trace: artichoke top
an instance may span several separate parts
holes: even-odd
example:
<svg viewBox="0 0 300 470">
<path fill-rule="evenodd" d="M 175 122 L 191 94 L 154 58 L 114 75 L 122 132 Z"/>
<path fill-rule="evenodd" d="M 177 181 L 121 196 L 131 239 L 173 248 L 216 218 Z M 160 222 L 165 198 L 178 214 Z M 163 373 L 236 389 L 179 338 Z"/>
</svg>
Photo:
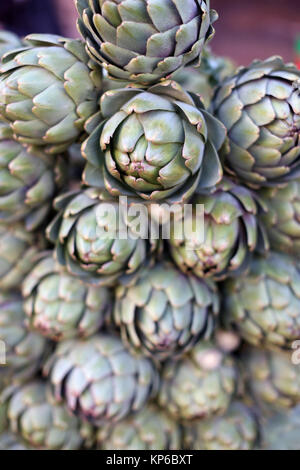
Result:
<svg viewBox="0 0 300 470">
<path fill-rule="evenodd" d="M 185 92 L 181 86 L 173 81 L 165 81 L 146 90 L 131 87 L 106 92 L 101 99 L 101 114 L 105 121 L 96 127 L 96 117 L 88 122 L 88 130 L 92 133 L 83 145 L 83 154 L 88 162 L 83 176 L 84 182 L 87 186 L 104 187 L 113 195 L 133 195 L 148 201 L 166 200 L 172 202 L 183 202 L 190 198 L 197 188 L 211 188 L 222 178 L 222 170 L 217 151 L 224 142 L 226 131 L 223 125 L 206 110 L 198 97 Z"/>
<path fill-rule="evenodd" d="M 193 234 L 197 215 L 197 210 L 190 214 L 191 221 L 190 228 L 191 232 L 186 230 L 183 235 L 177 233 L 175 220 L 170 240 L 171 255 L 178 266 L 185 273 L 192 273 L 201 278 L 211 278 L 217 280 L 221 280 L 231 276 L 237 276 L 248 269 L 254 250 L 265 252 L 270 248 L 264 227 L 257 219 L 257 215 L 265 210 L 265 206 L 255 192 L 235 183 L 228 178 L 224 178 L 212 191 L 195 194 L 192 201 L 195 206 L 202 205 L 204 214 L 203 241 L 202 237 L 202 230 Z"/>
<path fill-rule="evenodd" d="M 83 134 L 84 123 L 97 109 L 101 83 L 101 72 L 95 65 L 91 64 L 81 41 L 68 39 L 52 35 L 37 35 L 29 35 L 26 39 L 27 46 L 5 55 L 0 68 L 0 115 L 2 119 L 9 123 L 13 131 L 15 139 L 24 144 L 43 146 L 46 152 L 52 153 L 59 153 L 65 150 Z"/>
<path fill-rule="evenodd" d="M 300 177 L 300 94 L 299 89 L 300 71 L 292 64 L 284 64 L 280 57 L 272 57 L 264 61 L 255 61 L 248 67 L 240 68 L 234 76 L 226 79 L 216 92 L 213 102 L 213 109 L 216 115 L 225 125 L 228 131 L 228 137 L 227 144 L 224 148 L 224 161 L 226 169 L 248 185 L 256 187 L 275 185 Z"/>
<path fill-rule="evenodd" d="M 59 341 L 75 337 L 88 337 L 100 330 L 111 313 L 111 294 L 108 288 L 87 285 L 63 270 L 54 260 L 51 252 L 46 252 L 26 278 L 23 284 L 24 309 L 29 319 L 30 327 L 39 333 L 55 341 Z"/>
<path fill-rule="evenodd" d="M 94 188 L 90 188 L 83 191 L 66 193 L 56 199 L 55 205 L 58 212 L 57 216 L 49 226 L 47 230 L 48 237 L 56 246 L 56 256 L 60 265 L 65 266 L 68 272 L 89 283 L 101 285 L 114 286 L 120 277 L 125 276 L 129 278 L 137 273 L 144 263 L 149 262 L 160 252 L 161 242 L 156 239 L 147 239 L 148 235 L 139 234 L 131 220 L 130 216 L 127 212 L 127 206 L 119 204 L 118 199 L 112 197 L 107 191 Z M 147 218 L 149 214 L 145 208 Z"/>
<path fill-rule="evenodd" d="M 77 9 L 79 14 L 78 27 L 79 31 L 86 42 L 86 47 L 91 58 L 105 67 L 111 77 L 144 85 L 154 84 L 165 78 L 178 69 L 189 64 L 195 64 L 199 65 L 204 44 L 214 36 L 214 29 L 211 24 L 219 17 L 214 10 L 210 10 L 210 0 L 186 0 L 182 2 L 171 0 L 76 0 Z"/>
</svg>

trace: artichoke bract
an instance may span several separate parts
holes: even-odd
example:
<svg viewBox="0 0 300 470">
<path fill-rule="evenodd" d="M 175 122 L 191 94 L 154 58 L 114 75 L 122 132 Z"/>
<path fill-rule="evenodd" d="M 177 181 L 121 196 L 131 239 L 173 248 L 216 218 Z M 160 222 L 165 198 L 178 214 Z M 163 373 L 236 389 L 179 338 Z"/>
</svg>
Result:
<svg viewBox="0 0 300 470">
<path fill-rule="evenodd" d="M 157 372 L 150 360 L 143 358 L 136 358 L 129 354 L 118 337 L 107 334 L 99 334 L 84 341 L 76 340 L 69 340 L 58 344 L 57 348 L 46 364 L 44 370 L 50 381 L 55 398 L 61 401 L 65 400 L 68 409 L 76 415 L 98 426 L 107 423 L 116 423 L 133 412 L 143 409 L 148 400 L 156 395 L 159 381 Z"/>
<path fill-rule="evenodd" d="M 105 426 L 99 429 L 97 433 L 97 439 L 101 450 L 182 450 L 182 432 L 179 424 L 171 419 L 164 411 L 159 409 L 153 405 L 148 405 L 145 409 L 118 423 L 114 426 Z"/>
<path fill-rule="evenodd" d="M 52 256 L 52 253 L 46 253 L 26 278 L 23 284 L 24 311 L 29 319 L 30 327 L 39 333 L 55 341 L 60 341 L 75 337 L 89 337 L 101 329 L 111 312 L 111 292 L 105 287 L 87 285 L 67 273 L 60 271 Z"/>
<path fill-rule="evenodd" d="M 13 139 L 13 132 L 9 126 L 0 122 L 0 221 L 4 223 L 12 223 L 19 220 L 24 220 L 27 230 L 31 230 L 35 229 L 44 221 L 50 210 L 52 205 L 52 200 L 55 196 L 56 191 L 60 186 L 63 180 L 63 167 L 64 159 L 59 156 L 54 159 L 36 147 L 29 150 L 21 144 Z"/>
<path fill-rule="evenodd" d="M 193 425 L 185 428 L 185 440 L 187 448 L 195 450 L 252 450 L 258 438 L 258 427 L 254 416 L 251 410 L 247 406 L 240 402 L 234 401 L 223 416 L 216 416 L 206 420 L 200 420 Z"/>
<path fill-rule="evenodd" d="M 290 410 L 286 410 L 273 414 L 273 415 L 262 420 L 261 430 L 262 436 L 262 441 L 261 448 L 267 450 L 300 450 L 300 443 L 299 439 L 300 427 L 300 404 L 298 406 Z"/>
<path fill-rule="evenodd" d="M 112 200 L 105 191 L 91 188 L 84 191 L 69 193 L 56 199 L 56 208 L 59 212 L 47 231 L 49 239 L 56 244 L 56 256 L 59 263 L 66 267 L 67 271 L 86 282 L 110 286 L 115 285 L 120 276 L 130 276 L 136 273 L 158 247 L 158 240 L 149 241 L 138 236 L 126 215 L 123 216 L 118 200 Z"/>
<path fill-rule="evenodd" d="M 92 59 L 103 65 L 112 77 L 145 85 L 156 83 L 165 78 L 178 69 L 188 64 L 199 65 L 203 48 L 206 42 L 213 38 L 214 32 L 212 24 L 218 17 L 215 11 L 210 9 L 210 0 L 187 0 L 183 3 L 175 0 L 75 0 L 79 15 L 78 26 L 79 31 L 86 42 L 86 48 Z"/>
<path fill-rule="evenodd" d="M 174 419 L 188 421 L 205 418 L 225 413 L 237 388 L 238 374 L 234 358 L 209 342 L 203 341 L 197 344 L 189 353 L 178 361 L 171 361 L 167 362 L 163 369 L 161 377 L 161 386 L 158 398 L 159 405 L 164 409 L 167 410 Z"/>
<path fill-rule="evenodd" d="M 192 348 L 199 339 L 209 339 L 214 328 L 215 318 L 219 311 L 219 299 L 216 285 L 212 282 L 206 282 L 191 276 L 185 276 L 170 264 L 164 263 L 143 270 L 139 275 L 134 283 L 128 287 L 120 285 L 116 290 L 116 302 L 114 310 L 114 316 L 116 323 L 121 328 L 121 335 L 125 344 L 137 354 L 149 356 L 161 360 L 177 357 Z"/>
<path fill-rule="evenodd" d="M 3 55 L 12 50 L 14 50 L 24 46 L 24 44 L 20 38 L 15 34 L 9 31 L 0 31 L 0 62 Z"/>
<path fill-rule="evenodd" d="M 0 67 L 0 117 L 11 125 L 15 139 L 24 144 L 43 146 L 45 151 L 52 154 L 64 151 L 83 134 L 84 126 L 87 119 L 97 111 L 98 104 L 99 90 L 101 83 L 101 72 L 93 68 L 89 69 L 89 59 L 81 41 L 62 38 L 58 36 L 37 34 L 26 37 L 27 46 L 22 49 L 6 54 Z"/>
<path fill-rule="evenodd" d="M 279 187 L 269 188 L 262 189 L 259 194 L 265 205 L 267 210 L 260 214 L 260 218 L 266 229 L 272 248 L 280 252 L 284 252 L 300 257 L 300 178 L 296 181 L 293 181 Z"/>
<path fill-rule="evenodd" d="M 7 386 L 27 380 L 35 375 L 39 369 L 47 349 L 47 343 L 46 339 L 35 333 L 26 329 L 26 317 L 23 308 L 23 300 L 18 294 L 12 293 L 6 294 L 0 293 L 0 340 L 5 344 L 5 351 L 1 350 L 1 361 L 3 352 L 5 354 L 5 364 L 0 363 L 0 389 Z"/>
<path fill-rule="evenodd" d="M 248 185 L 256 187 L 275 185 L 294 179 L 300 176 L 300 76 L 300 71 L 292 64 L 284 64 L 280 57 L 272 57 L 265 61 L 256 61 L 248 67 L 239 69 L 236 75 L 227 79 L 216 92 L 213 102 L 213 109 L 216 115 L 225 125 L 228 131 L 228 137 L 227 144 L 224 148 L 224 163 L 227 170 Z"/>
<path fill-rule="evenodd" d="M 232 325 L 246 341 L 256 346 L 262 346 L 268 349 L 290 349 L 293 342 L 299 339 L 300 335 L 300 266 L 287 256 L 272 251 L 268 257 L 256 256 L 253 261 L 249 273 L 244 277 L 227 280 L 223 287 L 223 320 L 225 324 Z"/>
<path fill-rule="evenodd" d="M 81 448 L 91 432 L 92 428 L 88 429 L 87 425 L 82 423 L 77 417 L 70 415 L 64 406 L 56 403 L 47 390 L 46 384 L 41 381 L 36 380 L 28 383 L 22 386 L 13 393 L 8 402 L 8 419 L 11 430 L 16 433 L 27 443 L 34 448 L 42 450 L 76 450 Z"/>
<path fill-rule="evenodd" d="M 39 250 L 43 245 L 43 240 L 40 241 L 36 235 L 26 231 L 24 226 L 20 224 L 10 225 L 11 226 L 0 225 L 0 289 L 3 290 L 18 289 L 20 285 L 25 277 L 32 268 L 39 254 Z"/>
<path fill-rule="evenodd" d="M 300 403 L 300 370 L 299 365 L 293 363 L 291 351 L 283 352 L 261 350 L 257 348 L 248 348 L 243 355 L 242 360 L 242 364 L 245 370 L 249 389 L 256 400 L 262 407 L 265 403 L 273 408 L 290 408 Z"/>
<path fill-rule="evenodd" d="M 204 215 L 204 240 L 192 234 L 197 216 L 196 210 L 188 216 L 192 219 L 187 232 L 178 236 L 175 221 L 169 244 L 172 257 L 179 268 L 186 273 L 192 273 L 200 278 L 212 278 L 218 280 L 235 275 L 239 275 L 247 269 L 255 249 L 268 250 L 268 241 L 263 226 L 257 222 L 257 215 L 261 208 L 255 194 L 246 188 L 236 184 L 224 178 L 211 194 L 196 194 L 193 200 L 194 205 L 203 205 Z"/>
<path fill-rule="evenodd" d="M 10 432 L 6 432 L 2 434 L 0 434 L 0 451 L 5 450 L 11 451 L 20 450 L 25 451 L 23 450 L 28 450 L 28 448 L 21 440 L 18 436 Z"/>
<path fill-rule="evenodd" d="M 167 81 L 161 84 L 151 87 L 146 91 L 134 87 L 108 91 L 101 97 L 101 114 L 105 120 L 97 126 L 95 117 L 87 124 L 92 133 L 83 145 L 82 151 L 88 162 L 83 177 L 84 182 L 89 186 L 104 187 L 114 196 L 124 195 L 137 196 L 146 200 L 159 200 L 166 199 L 172 202 L 182 202 L 188 199 L 198 187 L 203 188 L 213 187 L 222 177 L 222 170 L 217 151 L 224 142 L 226 132 L 223 125 L 205 110 L 198 97 L 187 93 L 175 81 Z"/>
</svg>

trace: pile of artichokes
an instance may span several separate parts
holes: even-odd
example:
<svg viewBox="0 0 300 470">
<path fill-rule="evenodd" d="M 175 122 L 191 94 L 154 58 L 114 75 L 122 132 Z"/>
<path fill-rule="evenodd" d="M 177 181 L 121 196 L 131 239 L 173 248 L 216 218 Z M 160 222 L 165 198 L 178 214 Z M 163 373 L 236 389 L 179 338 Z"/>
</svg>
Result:
<svg viewBox="0 0 300 470">
<path fill-rule="evenodd" d="M 21 40 L 12 33 L 0 32 L 0 318 L 0 449 L 80 450 L 223 450 L 288 449 L 299 450 L 300 412 L 300 71 L 277 56 L 236 69 L 230 60 L 215 56 L 209 49 L 217 13 L 210 8 L 210 0 L 117 0 L 77 0 L 79 40 L 35 33 Z M 140 211 L 156 227 L 158 236 L 143 231 L 134 218 Z M 177 236 L 185 204 L 189 204 L 189 229 Z M 191 229 L 200 221 L 197 208 L 201 206 L 203 238 Z M 169 236 L 163 236 L 167 211 L 172 213 Z"/>
</svg>

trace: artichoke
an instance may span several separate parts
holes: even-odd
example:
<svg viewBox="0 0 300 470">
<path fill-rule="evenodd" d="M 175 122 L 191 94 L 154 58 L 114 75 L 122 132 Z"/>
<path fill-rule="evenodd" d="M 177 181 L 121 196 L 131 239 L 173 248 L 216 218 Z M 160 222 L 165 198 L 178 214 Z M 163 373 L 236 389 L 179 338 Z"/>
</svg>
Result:
<svg viewBox="0 0 300 470">
<path fill-rule="evenodd" d="M 213 187 L 222 177 L 222 170 L 217 152 L 225 138 L 225 127 L 205 110 L 198 97 L 187 93 L 175 81 L 167 81 L 161 84 L 153 86 L 146 91 L 135 87 L 108 91 L 101 97 L 101 114 L 106 119 L 97 126 L 97 116 L 90 120 L 87 129 L 91 134 L 83 145 L 83 154 L 88 162 L 83 177 L 85 185 L 97 187 L 105 187 L 114 196 L 125 195 L 130 196 L 134 195 L 149 201 L 166 199 L 172 202 L 183 202 L 189 198 L 197 188 Z"/>
<path fill-rule="evenodd" d="M 300 339 L 300 265 L 285 255 L 277 253 L 271 253 L 266 259 L 258 255 L 253 261 L 248 276 L 228 280 L 224 283 L 223 290 L 224 307 L 222 311 L 224 324 L 234 327 L 246 341 L 256 346 L 262 346 L 268 349 L 278 348 L 289 349 L 294 341 Z"/>
<path fill-rule="evenodd" d="M 29 318 L 30 326 L 39 333 L 55 341 L 59 341 L 76 337 L 87 337 L 92 335 L 100 329 L 111 312 L 111 293 L 106 287 L 91 286 L 87 285 L 66 273 L 60 271 L 51 254 L 47 253 L 28 275 L 23 284 L 24 310 Z"/>
<path fill-rule="evenodd" d="M 69 414 L 65 407 L 56 403 L 47 391 L 46 386 L 43 382 L 37 381 L 32 381 L 15 391 L 9 401 L 8 408 L 8 417 L 11 430 L 21 436 L 23 440 L 31 446 L 38 449 L 45 450 L 75 450 L 80 449 L 86 440 L 90 438 L 92 428 L 85 424 L 82 424 L 78 418 Z"/>
<path fill-rule="evenodd" d="M 260 191 L 260 197 L 264 202 L 268 210 L 260 214 L 260 218 L 266 229 L 272 248 L 280 252 L 285 252 L 294 255 L 299 256 L 300 250 L 300 180 L 287 183 L 283 186 L 271 188 L 265 188 Z"/>
<path fill-rule="evenodd" d="M 0 60 L 1 62 L 1 57 L 8 52 L 24 46 L 24 44 L 20 38 L 18 36 L 11 32 L 7 31 L 0 31 Z"/>
<path fill-rule="evenodd" d="M 0 293 L 0 340 L 4 343 L 5 349 L 5 364 L 0 366 L 0 389 L 12 384 L 22 382 L 33 376 L 38 370 L 44 357 L 44 355 L 47 350 L 47 343 L 45 339 L 39 335 L 26 329 L 25 320 L 25 315 L 22 304 L 22 299 L 19 295 L 10 293 L 8 294 Z"/>
<path fill-rule="evenodd" d="M 182 440 L 180 425 L 174 421 L 163 411 L 151 404 L 138 413 L 118 423 L 114 426 L 105 426 L 99 429 L 97 436 L 100 448 L 104 450 L 180 450 L 182 445 L 181 438 Z"/>
<path fill-rule="evenodd" d="M 169 76 L 173 72 L 188 64 L 195 65 L 200 63 L 203 47 L 214 35 L 212 24 L 218 17 L 215 11 L 210 9 L 210 0 L 188 0 L 183 3 L 171 0 L 116 0 L 76 0 L 77 9 L 79 14 L 78 29 L 85 41 L 87 50 L 92 59 L 103 65 L 111 76 L 117 79 L 126 80 L 145 85 L 156 83 Z"/>
<path fill-rule="evenodd" d="M 10 226 L 0 225 L 0 289 L 3 290 L 14 289 L 19 288 L 21 283 L 34 264 L 39 252 L 39 250 L 43 245 L 42 241 L 37 236 L 26 231 L 22 224 Z"/>
<path fill-rule="evenodd" d="M 106 334 L 99 334 L 84 341 L 74 340 L 69 340 L 58 344 L 56 350 L 46 364 L 44 370 L 50 380 L 55 398 L 60 401 L 65 400 L 69 410 L 79 417 L 99 426 L 104 424 L 118 422 L 133 412 L 141 410 L 149 399 L 157 393 L 158 385 L 158 375 L 150 360 L 142 358 L 135 358 L 128 353 L 118 337 Z"/>
<path fill-rule="evenodd" d="M 297 178 L 300 174 L 300 92 L 300 71 L 292 64 L 285 65 L 279 57 L 273 57 L 265 61 L 256 61 L 248 67 L 239 69 L 235 75 L 227 79 L 216 92 L 213 103 L 213 109 L 217 117 L 224 123 L 228 130 L 228 140 L 224 152 L 225 166 L 228 171 L 236 176 L 246 184 L 256 187 L 275 185 Z"/>
<path fill-rule="evenodd" d="M 255 195 L 245 188 L 234 183 L 227 179 L 223 179 L 212 194 L 196 195 L 193 201 L 195 205 L 203 205 L 204 215 L 204 240 L 197 236 L 192 236 L 197 216 L 196 211 L 190 215 L 191 223 L 187 232 L 178 236 L 176 229 L 176 223 L 169 242 L 172 257 L 179 268 L 186 273 L 192 273 L 201 278 L 212 278 L 218 280 L 234 275 L 238 275 L 248 268 L 252 253 L 256 249 L 268 249 L 268 242 L 262 225 L 258 223 L 256 217 L 260 206 Z"/>
<path fill-rule="evenodd" d="M 258 438 L 258 430 L 256 421 L 252 412 L 249 408 L 242 403 L 236 401 L 231 404 L 224 416 L 215 416 L 208 420 L 199 420 L 193 425 L 185 429 L 185 439 L 187 447 L 194 450 L 252 450 Z"/>
<path fill-rule="evenodd" d="M 186 421 L 205 418 L 209 418 L 215 414 L 220 415 L 225 413 L 236 390 L 238 377 L 236 364 L 233 358 L 209 342 L 202 341 L 195 346 L 188 355 L 176 362 L 170 361 L 166 364 L 162 372 L 162 382 L 158 398 L 159 403 L 162 408 L 168 411 L 173 418 Z"/>
<path fill-rule="evenodd" d="M 212 282 L 206 282 L 191 276 L 185 276 L 178 271 L 171 264 L 163 263 L 151 268 L 145 268 L 133 284 L 128 287 L 120 285 L 116 290 L 116 300 L 114 315 L 116 323 L 121 329 L 121 334 L 124 343 L 137 354 L 147 355 L 162 361 L 180 355 L 192 348 L 200 338 L 209 339 L 213 331 L 215 320 L 214 316 L 219 313 L 219 300 L 216 285 Z"/>
<path fill-rule="evenodd" d="M 158 241 L 148 242 L 145 238 L 140 238 L 121 209 L 117 199 L 113 200 L 102 190 L 91 188 L 85 191 L 69 193 L 56 199 L 56 209 L 60 212 L 48 228 L 47 233 L 50 240 L 56 244 L 56 253 L 58 262 L 72 274 L 87 282 L 103 285 L 114 285 L 121 275 L 130 276 L 137 272 L 151 254 L 158 246 Z M 127 229 L 127 233 L 123 233 L 123 228 Z M 122 223 L 118 224 L 121 217 Z"/>
<path fill-rule="evenodd" d="M 249 389 L 256 400 L 261 405 L 267 404 L 273 408 L 290 408 L 300 403 L 300 370 L 299 365 L 293 364 L 292 359 L 292 354 L 289 352 L 266 351 L 255 348 L 249 348 L 243 357 L 243 366 L 247 375 Z"/>
<path fill-rule="evenodd" d="M 6 55 L 0 68 L 0 117 L 9 123 L 13 131 L 15 139 L 24 144 L 43 146 L 44 150 L 49 153 L 60 153 L 81 137 L 86 120 L 97 111 L 97 100 L 101 83 L 101 73 L 93 66 L 90 70 L 88 57 L 85 52 L 83 43 L 77 40 L 71 40 L 51 35 L 41 35 L 37 34 L 26 37 L 28 46 Z"/>
<path fill-rule="evenodd" d="M 23 451 L 28 449 L 28 448 L 19 438 L 19 437 L 14 434 L 9 432 L 4 432 L 6 433 L 0 434 L 0 451 L 8 450 L 11 451 L 21 450 Z"/>
<path fill-rule="evenodd" d="M 53 198 L 57 189 L 63 181 L 62 177 L 64 160 L 60 156 L 53 160 L 53 157 L 46 154 L 38 148 L 27 149 L 19 143 L 13 139 L 13 133 L 10 127 L 0 122 L 0 221 L 6 223 L 11 223 L 20 220 L 24 220 L 27 230 L 32 230 L 37 228 L 44 220 L 50 210 Z"/>
<path fill-rule="evenodd" d="M 268 418 L 264 419 L 261 427 L 262 431 L 262 449 L 271 450 L 300 450 L 300 442 L 299 438 L 300 428 L 300 404 L 298 406 L 290 410 L 286 410 L 276 413 Z"/>
</svg>

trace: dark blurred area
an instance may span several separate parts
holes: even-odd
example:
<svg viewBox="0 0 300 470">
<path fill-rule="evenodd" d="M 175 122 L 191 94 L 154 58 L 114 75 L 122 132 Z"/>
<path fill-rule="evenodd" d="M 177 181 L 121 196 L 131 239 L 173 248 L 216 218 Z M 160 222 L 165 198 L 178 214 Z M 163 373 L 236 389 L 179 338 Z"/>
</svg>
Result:
<svg viewBox="0 0 300 470">
<path fill-rule="evenodd" d="M 60 34 L 61 30 L 56 9 L 56 2 L 52 0 L 0 0 L 0 24 L 2 29 L 6 29 L 15 32 L 21 36 L 25 36 L 30 33 L 43 33 Z"/>
<path fill-rule="evenodd" d="M 213 51 L 218 54 L 227 56 L 233 59 L 239 64 L 247 64 L 255 58 L 265 58 L 272 55 L 281 55 L 285 61 L 295 61 L 300 60 L 300 40 L 298 45 L 299 51 L 297 55 L 296 42 L 300 35 L 300 0 L 211 0 L 211 6 L 218 11 L 220 18 L 216 24 L 216 35 L 211 44 Z M 79 37 L 76 28 L 76 11 L 73 0 L 0 0 L 0 28 L 9 29 L 22 35 L 34 32 L 45 33 L 55 33 L 73 37 Z"/>
</svg>

